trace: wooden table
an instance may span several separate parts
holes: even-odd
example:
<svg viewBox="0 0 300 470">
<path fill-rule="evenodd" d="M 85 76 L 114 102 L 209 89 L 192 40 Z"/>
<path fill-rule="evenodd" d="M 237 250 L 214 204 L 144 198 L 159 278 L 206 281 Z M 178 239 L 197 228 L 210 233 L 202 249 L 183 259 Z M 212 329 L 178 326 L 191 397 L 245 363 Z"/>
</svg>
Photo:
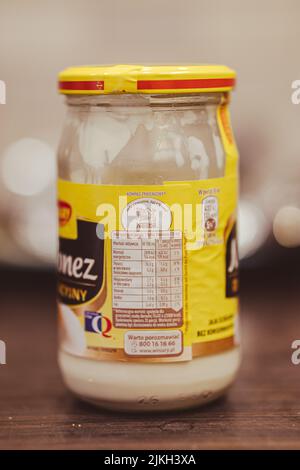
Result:
<svg viewBox="0 0 300 470">
<path fill-rule="evenodd" d="M 0 449 L 165 449 L 197 449 L 300 448 L 300 367 L 291 364 L 291 342 L 300 337 L 300 277 L 283 269 L 282 273 L 252 271 L 242 274 L 242 321 L 244 341 L 244 362 L 237 381 L 226 397 L 205 408 L 183 412 L 154 415 L 138 415 L 114 414 L 96 409 L 75 399 L 63 386 L 56 362 L 55 278 L 53 273 L 4 271 L 0 272 L 0 299 L 1 305 L 0 338 L 7 342 L 7 365 L 0 366 Z"/>
</svg>

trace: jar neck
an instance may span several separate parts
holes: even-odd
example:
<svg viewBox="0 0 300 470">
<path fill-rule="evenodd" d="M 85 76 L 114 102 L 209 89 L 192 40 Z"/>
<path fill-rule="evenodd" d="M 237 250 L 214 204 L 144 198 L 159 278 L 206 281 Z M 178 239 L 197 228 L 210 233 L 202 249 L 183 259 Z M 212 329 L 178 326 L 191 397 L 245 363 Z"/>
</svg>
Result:
<svg viewBox="0 0 300 470">
<path fill-rule="evenodd" d="M 66 100 L 67 106 L 74 107 L 143 107 L 148 106 L 152 108 L 187 108 L 211 105 L 217 106 L 225 103 L 229 101 L 229 92 L 216 92 L 214 93 L 165 94 L 137 94 L 83 95 L 67 95 Z"/>
</svg>

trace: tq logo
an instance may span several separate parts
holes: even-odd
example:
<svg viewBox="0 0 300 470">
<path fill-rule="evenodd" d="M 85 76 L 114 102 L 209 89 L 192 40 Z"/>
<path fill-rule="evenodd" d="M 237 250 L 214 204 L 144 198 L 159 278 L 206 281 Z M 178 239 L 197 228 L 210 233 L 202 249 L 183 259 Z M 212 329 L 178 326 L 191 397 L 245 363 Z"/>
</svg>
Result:
<svg viewBox="0 0 300 470">
<path fill-rule="evenodd" d="M 112 329 L 112 323 L 110 319 L 102 314 L 97 312 L 85 311 L 85 331 L 99 334 L 107 338 L 111 337 L 112 336 L 107 333 Z"/>
</svg>

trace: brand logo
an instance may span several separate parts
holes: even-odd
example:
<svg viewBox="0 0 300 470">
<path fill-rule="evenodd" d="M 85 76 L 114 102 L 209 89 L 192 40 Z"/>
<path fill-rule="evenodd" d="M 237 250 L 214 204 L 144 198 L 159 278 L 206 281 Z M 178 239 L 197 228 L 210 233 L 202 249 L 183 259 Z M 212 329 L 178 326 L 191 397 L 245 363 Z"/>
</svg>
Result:
<svg viewBox="0 0 300 470">
<path fill-rule="evenodd" d="M 70 204 L 64 201 L 58 201 L 59 221 L 60 228 L 66 225 L 69 221 L 71 217 L 72 213 L 72 208 Z"/>
<path fill-rule="evenodd" d="M 95 333 L 101 334 L 103 336 L 108 338 L 112 336 L 107 334 L 112 328 L 112 323 L 110 319 L 102 314 L 97 312 L 85 311 L 85 331 Z"/>
</svg>

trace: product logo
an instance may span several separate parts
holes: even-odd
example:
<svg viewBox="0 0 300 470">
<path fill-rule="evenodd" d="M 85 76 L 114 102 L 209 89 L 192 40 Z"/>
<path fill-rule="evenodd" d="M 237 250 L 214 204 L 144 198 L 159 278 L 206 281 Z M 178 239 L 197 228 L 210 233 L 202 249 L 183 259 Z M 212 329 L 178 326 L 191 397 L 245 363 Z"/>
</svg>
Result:
<svg viewBox="0 0 300 470">
<path fill-rule="evenodd" d="M 72 239 L 61 237 L 59 239 L 58 268 L 58 294 L 60 302 L 69 305 L 79 305 L 95 300 L 97 307 L 93 306 L 87 307 L 95 311 L 100 308 L 106 295 L 105 288 L 104 259 L 104 240 L 99 239 L 96 232 L 97 223 L 84 220 L 74 220 L 77 225 L 77 239 Z M 69 215 L 63 216 L 63 220 L 67 219 Z"/>
<path fill-rule="evenodd" d="M 172 217 L 170 209 L 167 205 L 158 199 L 148 198 L 140 198 L 142 199 L 137 199 L 128 204 L 122 213 L 122 224 L 125 229 L 135 231 L 147 231 L 151 230 L 156 231 L 165 230 L 169 230 L 172 222 Z"/>
<path fill-rule="evenodd" d="M 72 213 L 72 208 L 70 204 L 64 201 L 58 201 L 59 221 L 59 226 L 62 227 L 66 225 L 69 221 L 71 217 Z"/>
<path fill-rule="evenodd" d="M 112 328 L 112 323 L 110 319 L 102 314 L 97 312 L 85 311 L 85 331 L 95 333 L 101 334 L 103 336 L 108 338 L 112 336 L 107 334 Z"/>
</svg>

